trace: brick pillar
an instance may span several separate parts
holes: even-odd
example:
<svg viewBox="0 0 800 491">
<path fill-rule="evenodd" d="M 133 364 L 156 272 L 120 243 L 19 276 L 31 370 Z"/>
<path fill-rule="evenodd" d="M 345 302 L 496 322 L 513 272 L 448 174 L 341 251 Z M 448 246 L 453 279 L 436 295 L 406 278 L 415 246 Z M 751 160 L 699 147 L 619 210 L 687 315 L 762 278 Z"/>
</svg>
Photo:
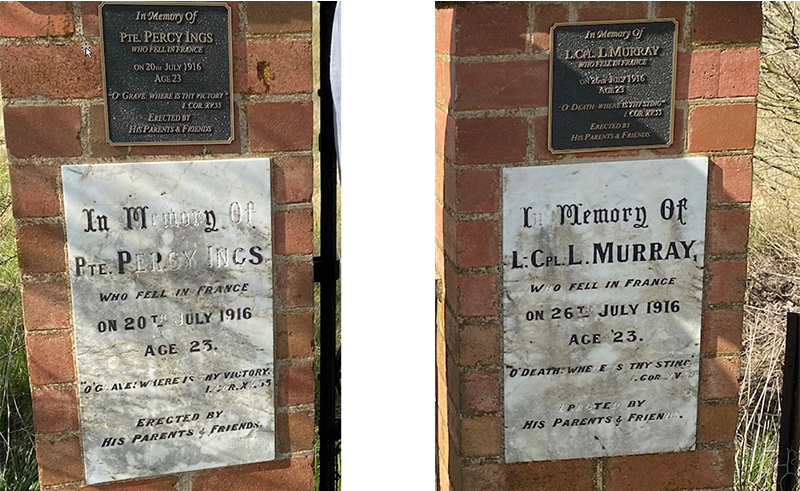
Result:
<svg viewBox="0 0 800 491">
<path fill-rule="evenodd" d="M 105 139 L 100 56 L 86 58 L 79 47 L 86 41 L 99 51 L 98 2 L 3 2 L 0 6 L 0 75 L 20 267 L 23 283 L 23 307 L 40 479 L 43 489 L 195 491 L 228 489 L 247 490 L 276 489 L 301 491 L 314 489 L 313 450 L 314 437 L 313 307 L 312 256 L 313 250 L 312 217 L 314 116 L 312 50 L 312 2 L 228 2 L 232 10 L 235 139 L 228 145 L 149 146 L 113 147 Z M 209 470 L 109 485 L 85 486 L 78 412 L 69 283 L 66 261 L 63 198 L 61 194 L 60 165 L 176 160 L 209 159 L 223 157 L 272 157 L 272 185 L 275 329 L 277 461 Z"/>
<path fill-rule="evenodd" d="M 755 126 L 761 30 L 760 2 L 536 2 L 500 4 L 440 2 L 436 11 L 436 150 L 436 273 L 443 281 L 443 314 L 437 318 L 437 436 L 439 485 L 442 490 L 498 491 L 516 489 L 603 491 L 728 490 L 733 484 L 737 402 Z M 707 156 L 709 160 L 708 199 L 697 441 L 695 451 L 588 459 L 508 464 L 504 460 L 502 262 L 500 243 L 502 223 L 502 170 L 507 167 L 659 158 L 666 156 Z M 674 144 L 664 149 L 610 151 L 554 155 L 547 147 L 550 28 L 555 22 L 672 18 L 679 22 Z"/>
</svg>

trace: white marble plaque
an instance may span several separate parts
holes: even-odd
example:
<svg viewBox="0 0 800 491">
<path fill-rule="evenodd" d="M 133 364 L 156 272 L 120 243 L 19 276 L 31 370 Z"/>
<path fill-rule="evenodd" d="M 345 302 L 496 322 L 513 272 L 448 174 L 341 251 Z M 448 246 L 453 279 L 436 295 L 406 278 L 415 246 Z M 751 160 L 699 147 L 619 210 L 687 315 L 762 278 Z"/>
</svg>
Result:
<svg viewBox="0 0 800 491">
<path fill-rule="evenodd" d="M 231 160 L 62 166 L 62 173 L 80 401 L 80 428 L 88 484 L 270 460 L 275 456 L 273 337 L 273 297 L 270 196 L 270 163 L 268 159 L 239 159 Z"/>
<path fill-rule="evenodd" d="M 692 449 L 695 443 L 704 251 L 707 173 L 706 157 L 508 168 L 503 173 L 503 238 L 505 457 L 507 462 L 536 461 L 666 452 Z"/>
</svg>

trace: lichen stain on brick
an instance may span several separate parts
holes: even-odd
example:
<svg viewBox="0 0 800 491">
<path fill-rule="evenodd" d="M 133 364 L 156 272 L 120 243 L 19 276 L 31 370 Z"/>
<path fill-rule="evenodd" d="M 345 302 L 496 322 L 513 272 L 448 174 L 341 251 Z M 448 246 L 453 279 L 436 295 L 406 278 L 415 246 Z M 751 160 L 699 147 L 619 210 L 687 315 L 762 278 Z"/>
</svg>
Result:
<svg viewBox="0 0 800 491">
<path fill-rule="evenodd" d="M 271 68 L 268 62 L 259 61 L 256 66 L 258 78 L 263 84 L 265 88 L 266 92 L 270 92 L 271 88 L 271 80 L 273 80 L 273 76 L 271 72 Z"/>
</svg>

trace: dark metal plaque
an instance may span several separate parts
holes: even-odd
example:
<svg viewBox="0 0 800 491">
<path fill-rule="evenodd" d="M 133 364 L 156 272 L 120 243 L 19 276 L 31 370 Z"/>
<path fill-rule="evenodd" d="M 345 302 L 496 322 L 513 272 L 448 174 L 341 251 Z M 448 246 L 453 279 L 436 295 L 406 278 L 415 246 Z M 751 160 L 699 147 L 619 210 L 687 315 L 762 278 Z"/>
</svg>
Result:
<svg viewBox="0 0 800 491">
<path fill-rule="evenodd" d="M 551 67 L 549 121 L 549 146 L 552 153 L 578 152 L 629 148 L 646 148 L 667 147 L 672 143 L 673 131 L 677 22 L 672 19 L 555 24 L 551 31 Z"/>
<path fill-rule="evenodd" d="M 203 3 L 129 4 L 109 3 L 100 5 L 100 24 L 102 43 L 103 79 L 108 141 L 113 145 L 230 143 L 233 139 L 233 120 L 230 9 L 225 3 Z"/>
</svg>

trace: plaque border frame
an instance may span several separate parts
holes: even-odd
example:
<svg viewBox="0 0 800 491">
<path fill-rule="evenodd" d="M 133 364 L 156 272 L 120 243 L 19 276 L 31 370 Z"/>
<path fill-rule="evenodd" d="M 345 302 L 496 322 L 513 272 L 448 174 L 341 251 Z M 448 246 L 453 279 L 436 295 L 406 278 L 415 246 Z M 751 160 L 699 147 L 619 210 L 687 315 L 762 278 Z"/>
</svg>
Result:
<svg viewBox="0 0 800 491">
<path fill-rule="evenodd" d="M 143 4 L 149 6 L 165 5 L 180 6 L 223 6 L 227 9 L 228 21 L 228 43 L 229 75 L 228 79 L 230 122 L 230 138 L 226 140 L 192 141 L 181 141 L 137 142 L 113 142 L 110 138 L 110 129 L 108 109 L 108 96 L 105 65 L 103 19 L 102 10 L 105 5 L 144 5 L 140 2 L 125 1 L 121 2 L 103 2 L 98 5 L 98 22 L 100 45 L 100 52 L 102 84 L 106 142 L 110 145 L 117 147 L 132 146 L 144 146 L 187 145 L 230 144 L 235 140 L 233 75 L 232 32 L 232 15 L 230 5 L 224 2 L 178 2 L 174 1 L 158 2 L 151 4 Z"/>
<path fill-rule="evenodd" d="M 551 27 L 549 44 L 550 50 L 548 79 L 549 83 L 548 94 L 548 129 L 547 142 L 549 153 L 556 154 L 585 153 L 634 149 L 667 148 L 674 143 L 676 79 L 678 38 L 678 30 L 680 23 L 674 18 L 659 18 L 657 19 L 637 19 L 565 22 L 554 23 Z M 554 40 L 554 31 L 557 27 L 568 26 L 597 25 L 643 23 L 668 22 L 673 22 L 675 26 L 673 40 L 673 53 L 672 68 L 669 141 L 665 144 L 659 145 L 641 145 L 560 150 L 552 149 L 552 125 L 553 75 L 553 66 L 555 57 Z"/>
</svg>

